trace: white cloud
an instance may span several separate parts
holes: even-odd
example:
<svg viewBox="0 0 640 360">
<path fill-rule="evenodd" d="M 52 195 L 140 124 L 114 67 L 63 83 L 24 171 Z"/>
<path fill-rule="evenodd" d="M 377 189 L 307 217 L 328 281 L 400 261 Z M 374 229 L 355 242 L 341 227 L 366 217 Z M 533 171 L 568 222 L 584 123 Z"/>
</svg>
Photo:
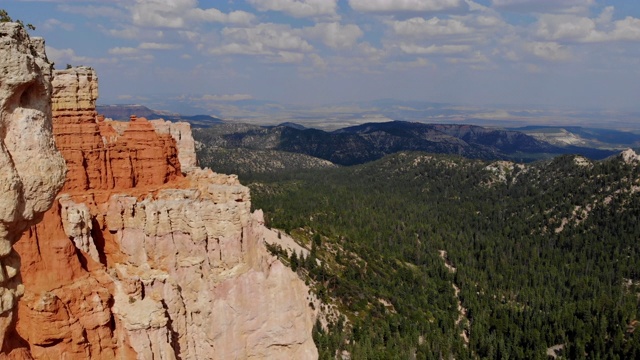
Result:
<svg viewBox="0 0 640 360">
<path fill-rule="evenodd" d="M 400 61 L 390 62 L 387 66 L 388 69 L 394 71 L 402 71 L 411 70 L 416 68 L 420 68 L 433 65 L 429 60 L 422 58 L 418 58 L 411 61 Z"/>
<path fill-rule="evenodd" d="M 354 24 L 342 25 L 336 22 L 330 23 L 319 23 L 312 27 L 305 28 L 305 32 L 311 37 L 322 39 L 323 43 L 328 46 L 335 49 L 353 47 L 364 34 L 360 27 Z"/>
<path fill-rule="evenodd" d="M 141 49 L 146 50 L 170 50 L 180 48 L 181 46 L 177 44 L 162 43 L 150 42 L 144 42 L 139 45 L 140 50 Z"/>
<path fill-rule="evenodd" d="M 605 25 L 611 23 L 613 19 L 614 10 L 614 6 L 607 6 L 598 17 L 595 22 L 600 25 Z"/>
<path fill-rule="evenodd" d="M 591 6 L 595 5 L 595 0 L 492 0 L 492 4 L 497 8 L 504 8 L 508 10 L 517 11 L 551 12 L 557 12 L 572 13 L 585 12 Z"/>
<path fill-rule="evenodd" d="M 179 31 L 178 33 L 181 37 L 186 39 L 191 42 L 196 42 L 200 38 L 200 34 L 198 32 L 190 31 Z"/>
<path fill-rule="evenodd" d="M 552 61 L 565 61 L 571 59 L 571 53 L 563 46 L 555 42 L 529 42 L 524 45 L 525 50 L 536 56 L 545 60 Z"/>
<path fill-rule="evenodd" d="M 67 23 L 60 21 L 61 20 L 50 18 L 52 19 L 47 19 L 42 25 L 42 29 L 49 31 L 53 30 L 56 28 L 61 28 L 68 31 L 72 31 L 74 29 L 74 25 L 69 23 Z"/>
<path fill-rule="evenodd" d="M 134 55 L 139 53 L 139 49 L 138 48 L 128 47 L 117 47 L 113 48 L 110 48 L 108 51 L 109 54 L 116 55 Z"/>
<path fill-rule="evenodd" d="M 640 41 L 640 19 L 632 17 L 627 17 L 621 20 L 613 21 L 613 7 L 608 7 L 603 10 L 600 16 L 594 19 L 576 15 L 567 15 L 545 14 L 540 15 L 535 25 L 535 33 L 537 37 L 546 40 L 555 41 L 588 43 L 599 42 L 624 41 Z"/>
<path fill-rule="evenodd" d="M 328 68 L 327 67 L 327 64 L 325 60 L 323 58 L 316 54 L 310 54 L 309 57 L 311 61 L 311 62 L 315 68 L 324 69 Z"/>
<path fill-rule="evenodd" d="M 439 19 L 438 17 L 434 17 L 426 21 L 424 18 L 414 18 L 402 21 L 393 21 L 391 25 L 395 33 L 399 35 L 405 36 L 422 37 L 426 36 L 430 37 L 468 34 L 473 32 L 473 29 L 464 24 L 462 21 L 455 19 Z"/>
<path fill-rule="evenodd" d="M 617 40 L 640 41 L 640 19 L 631 17 L 626 17 L 625 19 L 614 22 L 614 29 L 609 35 L 610 39 Z"/>
<path fill-rule="evenodd" d="M 184 28 L 192 26 L 193 23 L 204 22 L 217 22 L 222 23 L 245 24 L 252 22 L 255 18 L 253 14 L 242 11 L 236 11 L 226 14 L 215 8 L 202 9 L 198 7 L 198 0 L 174 0 L 170 1 L 160 0 L 136 0 L 136 4 L 130 7 L 134 24 L 140 26 L 174 28 Z"/>
<path fill-rule="evenodd" d="M 467 52 L 471 50 L 471 47 L 468 45 L 432 45 L 425 47 L 413 44 L 401 44 L 400 49 L 404 52 L 408 54 L 454 54 Z"/>
<path fill-rule="evenodd" d="M 337 0 L 249 0 L 250 5 L 251 4 L 260 11 L 277 11 L 286 13 L 294 17 L 300 18 L 305 17 L 332 16 L 336 16 Z"/>
<path fill-rule="evenodd" d="M 87 66 L 91 66 L 96 64 L 113 63 L 117 62 L 117 60 L 112 58 L 96 58 L 78 55 L 76 54 L 74 50 L 70 48 L 64 49 L 59 49 L 48 46 L 46 46 L 46 51 L 48 58 L 52 60 L 55 63 L 62 64 L 67 63 L 76 66 L 83 65 Z"/>
<path fill-rule="evenodd" d="M 462 9 L 467 7 L 467 3 L 463 0 L 349 0 L 349 5 L 355 10 L 365 12 L 391 13 L 398 12 L 430 12 Z"/>
<path fill-rule="evenodd" d="M 118 19 L 126 18 L 128 16 L 122 10 L 117 8 L 106 6 L 96 6 L 92 5 L 82 6 L 75 6 L 62 4 L 57 7 L 60 11 L 75 14 L 82 15 L 90 18 L 103 17 Z"/>
<path fill-rule="evenodd" d="M 272 61 L 284 63 L 300 63 L 304 60 L 305 56 L 305 54 L 293 52 L 284 51 L 280 51 L 277 53 L 277 57 L 273 58 L 271 58 Z"/>
<path fill-rule="evenodd" d="M 453 57 L 447 58 L 447 62 L 454 64 L 460 63 L 475 64 L 486 64 L 490 62 L 486 55 L 480 52 L 481 51 L 477 51 L 470 55 L 472 56 L 460 57 Z"/>
<path fill-rule="evenodd" d="M 121 28 L 115 29 L 107 29 L 103 27 L 100 27 L 103 32 L 111 36 L 119 38 L 130 39 L 160 39 L 164 37 L 164 32 L 160 30 L 141 29 L 137 27 L 131 26 L 126 26 Z"/>
<path fill-rule="evenodd" d="M 298 34 L 299 31 L 292 29 L 287 25 L 282 25 L 269 23 L 265 23 L 249 28 L 223 28 L 222 34 L 227 42 L 226 44 L 212 49 L 210 53 L 217 54 L 233 54 L 256 55 L 275 55 L 281 51 L 290 52 L 309 52 L 313 50 L 312 46 Z"/>
<path fill-rule="evenodd" d="M 539 17 L 536 27 L 536 35 L 540 38 L 547 40 L 584 41 L 595 41 L 602 36 L 596 29 L 596 25 L 595 21 L 589 18 L 572 15 L 556 15 L 546 14 Z"/>
</svg>

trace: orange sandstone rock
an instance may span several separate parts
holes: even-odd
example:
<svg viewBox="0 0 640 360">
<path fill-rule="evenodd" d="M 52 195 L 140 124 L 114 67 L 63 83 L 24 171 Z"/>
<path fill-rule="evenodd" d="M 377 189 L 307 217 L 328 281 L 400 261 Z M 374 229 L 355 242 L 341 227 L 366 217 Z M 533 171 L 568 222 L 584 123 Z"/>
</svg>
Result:
<svg viewBox="0 0 640 360">
<path fill-rule="evenodd" d="M 29 358 L 23 347 L 24 341 L 15 335 L 14 326 L 16 305 L 25 290 L 19 274 L 20 258 L 12 247 L 24 229 L 38 221 L 41 214 L 49 208 L 64 182 L 65 168 L 63 158 L 54 146 L 51 130 L 51 107 L 49 100 L 52 91 L 50 81 L 52 66 L 47 59 L 43 39 L 37 38 L 31 39 L 21 24 L 2 22 L 0 26 L 0 208 L 0 294 L 0 357 L 19 358 Z"/>
<path fill-rule="evenodd" d="M 185 359 L 268 358 L 315 359 L 318 355 L 311 337 L 314 316 L 306 301 L 308 289 L 298 277 L 267 252 L 262 241 L 265 230 L 260 212 L 252 214 L 248 188 L 241 185 L 236 177 L 199 169 L 190 164 L 186 176 L 182 174 L 175 137 L 188 140 L 187 127 L 173 132 L 171 124 L 150 122 L 143 118 L 132 117 L 128 123 L 117 124 L 118 129 L 94 113 L 98 79 L 90 68 L 57 71 L 54 80 L 54 132 L 56 141 L 70 170 L 63 190 L 40 223 L 26 231 L 15 247 L 22 260 L 22 274 L 25 290 L 19 305 L 12 356 L 16 358 L 64 359 Z M 189 141 L 182 141 L 182 148 L 189 147 Z"/>
<path fill-rule="evenodd" d="M 82 191 L 92 189 L 125 189 L 137 186 L 156 185 L 162 184 L 181 176 L 175 141 L 169 134 L 158 134 L 152 125 L 144 118 L 132 118 L 121 137 L 103 118 L 98 118 L 95 108 L 95 103 L 98 95 L 97 84 L 98 79 L 93 69 L 84 67 L 55 71 L 52 83 L 54 90 L 52 99 L 53 129 L 56 145 L 63 155 L 67 163 L 68 175 L 63 191 Z"/>
</svg>

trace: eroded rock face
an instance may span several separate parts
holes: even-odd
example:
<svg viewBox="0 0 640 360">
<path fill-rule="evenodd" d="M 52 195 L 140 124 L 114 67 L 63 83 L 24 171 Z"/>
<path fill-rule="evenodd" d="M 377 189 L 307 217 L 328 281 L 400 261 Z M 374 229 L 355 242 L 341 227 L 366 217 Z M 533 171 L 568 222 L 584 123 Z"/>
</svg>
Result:
<svg viewBox="0 0 640 360">
<path fill-rule="evenodd" d="M 95 114 L 95 72 L 86 68 L 57 73 L 63 78 L 52 81 L 55 87 L 70 86 L 77 90 L 58 89 L 54 98 L 54 134 L 72 173 L 61 194 L 39 224 L 30 228 L 15 246 L 21 257 L 25 293 L 19 305 L 17 332 L 27 352 L 37 359 L 111 359 L 116 358 L 167 359 L 318 358 L 311 334 L 314 318 L 306 300 L 308 289 L 298 277 L 267 252 L 263 242 L 264 225 L 260 213 L 251 214 L 249 190 L 234 177 L 179 164 L 177 143 L 192 136 L 186 130 L 172 131 L 173 125 L 165 123 L 154 124 L 142 118 L 134 118 L 119 131 Z M 87 141 L 76 141 L 76 137 L 85 137 Z"/>
<path fill-rule="evenodd" d="M 14 308 L 23 292 L 23 287 L 18 276 L 20 261 L 18 256 L 12 249 L 12 244 L 17 240 L 24 229 L 35 222 L 40 214 L 48 209 L 63 184 L 65 171 L 64 161 L 55 147 L 51 133 L 51 109 L 49 101 L 51 94 L 51 86 L 50 82 L 52 67 L 45 56 L 43 39 L 30 39 L 22 26 L 14 23 L 0 23 L 0 242 L 0 349 L 9 349 L 13 346 L 8 343 L 13 333 Z"/>
<path fill-rule="evenodd" d="M 195 141 L 192 135 L 190 123 L 184 122 L 180 122 L 174 123 L 160 119 L 150 121 L 156 130 L 157 131 L 162 134 L 170 134 L 175 139 L 178 150 L 178 155 L 179 161 L 184 171 L 188 171 L 198 166 L 195 150 Z"/>
<path fill-rule="evenodd" d="M 123 134 L 119 136 L 112 127 L 97 116 L 95 105 L 98 95 L 98 78 L 93 69 L 86 67 L 54 71 L 52 109 L 55 122 L 54 132 L 56 144 L 66 160 L 69 171 L 68 178 L 63 191 L 79 191 L 93 189 L 131 188 L 136 186 L 159 185 L 181 176 L 180 165 L 174 139 L 169 133 L 165 134 L 157 133 L 152 124 L 145 119 L 133 117 L 126 127 Z"/>
</svg>

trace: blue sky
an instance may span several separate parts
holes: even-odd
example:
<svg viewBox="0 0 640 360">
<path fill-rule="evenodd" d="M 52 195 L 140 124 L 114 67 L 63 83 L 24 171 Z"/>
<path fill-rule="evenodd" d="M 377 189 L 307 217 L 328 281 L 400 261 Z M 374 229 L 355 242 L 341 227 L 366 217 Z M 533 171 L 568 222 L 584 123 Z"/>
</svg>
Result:
<svg viewBox="0 0 640 360">
<path fill-rule="evenodd" d="M 1 5 L 12 17 L 37 26 L 31 34 L 46 38 L 48 57 L 61 69 L 67 64 L 92 66 L 97 70 L 100 81 L 100 103 L 142 103 L 151 98 L 165 97 L 213 106 L 248 100 L 269 100 L 287 104 L 329 104 L 387 98 L 480 105 L 494 104 L 521 105 L 529 104 L 584 109 L 640 109 L 640 0 L 236 0 L 202 1 L 192 0 L 32 1 L 4 0 Z"/>
</svg>

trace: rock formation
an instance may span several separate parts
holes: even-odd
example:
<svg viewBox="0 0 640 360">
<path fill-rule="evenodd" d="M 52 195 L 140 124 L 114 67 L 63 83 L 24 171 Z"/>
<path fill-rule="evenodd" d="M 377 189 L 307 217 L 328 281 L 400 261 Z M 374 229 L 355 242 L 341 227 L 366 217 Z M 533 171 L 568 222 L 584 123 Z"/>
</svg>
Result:
<svg viewBox="0 0 640 360">
<path fill-rule="evenodd" d="M 163 122 L 152 123 L 143 118 L 132 118 L 121 133 L 95 113 L 97 77 L 91 68 L 79 68 L 54 72 L 52 100 L 54 138 L 69 167 L 68 180 L 40 223 L 26 230 L 14 247 L 21 260 L 22 286 L 13 288 L 24 294 L 19 302 L 15 327 L 0 357 L 47 359 L 57 358 L 74 359 L 170 359 L 317 358 L 317 352 L 311 338 L 313 315 L 306 301 L 308 289 L 297 276 L 268 253 L 263 243 L 264 228 L 261 212 L 251 213 L 249 191 L 234 177 L 196 168 L 188 155 L 190 134 L 187 128 Z M 49 155 L 54 160 L 34 169 L 32 159 L 24 162 L 41 177 L 59 175 L 57 185 L 47 185 L 46 181 L 25 185 L 34 188 L 49 186 L 41 199 L 31 196 L 22 202 L 41 212 L 47 209 L 61 185 L 63 164 L 53 151 L 38 148 L 39 156 Z M 17 255 L 0 259 L 6 269 L 2 275 L 16 278 Z M 41 91 L 35 101 L 47 105 L 49 92 Z M 2 126 L 11 112 L 2 107 Z M 15 212 L 3 215 L 10 220 L 18 218 Z M 3 218 L 3 227 L 14 226 Z M 33 212 L 19 218 L 33 219 Z"/>
<path fill-rule="evenodd" d="M 158 133 L 159 134 L 169 134 L 176 142 L 178 153 L 179 162 L 184 173 L 187 172 L 198 166 L 195 150 L 195 141 L 192 135 L 190 124 L 185 122 L 178 122 L 174 123 L 163 119 L 155 119 L 149 121 Z M 117 134 L 122 135 L 128 126 L 128 122 L 108 120 L 103 123 L 108 124 Z"/>
<path fill-rule="evenodd" d="M 174 123 L 160 119 L 150 121 L 156 130 L 157 131 L 162 134 L 170 134 L 175 140 L 177 145 L 179 161 L 184 171 L 188 171 L 198 165 L 195 150 L 195 141 L 192 135 L 190 123 L 184 122 L 178 122 Z"/>
<path fill-rule="evenodd" d="M 65 171 L 64 162 L 54 145 L 51 133 L 51 109 L 49 101 L 51 94 L 51 86 L 50 82 L 52 67 L 48 61 L 44 52 L 44 41 L 40 39 L 30 39 L 22 26 L 14 23 L 0 23 L 0 227 L 0 348 L 5 349 L 12 347 L 12 330 L 17 299 L 21 296 L 24 290 L 19 274 L 20 259 L 12 248 L 12 244 L 17 240 L 24 229 L 38 220 L 39 215 L 50 207 L 56 194 L 63 184 Z"/>
<path fill-rule="evenodd" d="M 180 164 L 177 157 L 177 151 L 173 137 L 168 133 L 162 134 L 156 133 L 155 129 L 145 118 L 137 119 L 134 115 L 121 137 L 103 121 L 96 121 L 95 102 L 98 96 L 97 77 L 93 69 L 85 67 L 56 71 L 53 83 L 52 111 L 55 122 L 54 133 L 57 145 L 67 162 L 69 180 L 65 184 L 63 191 L 71 190 L 76 191 L 95 189 L 129 188 L 141 185 L 159 185 L 180 176 Z"/>
</svg>

